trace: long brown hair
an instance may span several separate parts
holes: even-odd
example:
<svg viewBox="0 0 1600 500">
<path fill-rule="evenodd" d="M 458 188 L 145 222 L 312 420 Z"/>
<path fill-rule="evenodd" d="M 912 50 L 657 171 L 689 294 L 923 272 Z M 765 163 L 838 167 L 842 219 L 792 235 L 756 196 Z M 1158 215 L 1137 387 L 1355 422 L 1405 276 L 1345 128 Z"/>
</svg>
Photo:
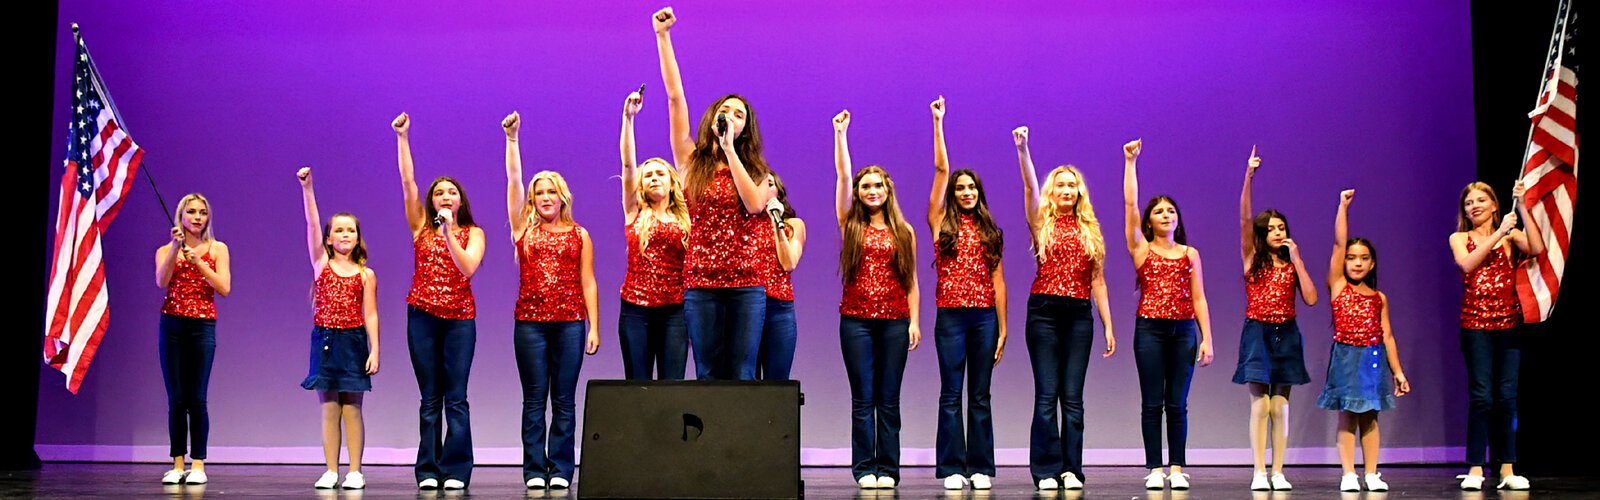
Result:
<svg viewBox="0 0 1600 500">
<path fill-rule="evenodd" d="M 456 187 L 460 196 L 460 205 L 453 214 L 458 226 L 463 227 L 472 227 L 476 226 L 471 213 L 468 197 L 463 185 L 452 177 L 446 176 L 439 176 L 431 182 L 421 201 L 423 207 L 425 220 L 431 229 L 439 227 L 435 222 L 438 218 L 438 212 L 432 201 L 433 191 L 441 183 L 448 182 Z"/>
<path fill-rule="evenodd" d="M 894 239 L 894 265 L 900 284 L 909 291 L 914 272 L 915 254 L 912 250 L 914 243 L 912 229 L 904 218 L 898 203 L 893 182 L 888 174 L 881 166 L 872 165 L 857 171 L 852 182 L 852 202 L 844 220 L 842 230 L 843 242 L 840 254 L 840 269 L 843 281 L 847 286 L 854 279 L 863 254 L 864 232 L 871 222 L 871 214 L 859 195 L 859 186 L 865 175 L 879 174 L 885 184 L 886 198 L 882 207 L 884 218 Z"/>
<path fill-rule="evenodd" d="M 331 235 L 331 227 L 334 220 L 343 217 L 348 218 L 354 223 L 356 231 L 356 243 L 350 253 L 351 261 L 364 268 L 368 258 L 368 254 L 362 234 L 360 220 L 353 214 L 349 212 L 339 212 L 330 217 L 324 227 L 324 240 L 322 244 L 326 257 L 331 261 L 337 252 L 327 241 L 327 235 Z"/>
<path fill-rule="evenodd" d="M 1155 233 L 1150 218 L 1152 211 L 1162 202 L 1166 202 L 1172 205 L 1178 219 L 1173 236 L 1173 241 L 1181 245 L 1186 245 L 1186 234 L 1183 217 L 1181 215 L 1181 210 L 1174 199 L 1166 195 L 1159 195 L 1150 199 L 1143 211 L 1141 222 L 1141 232 L 1147 242 L 1155 240 Z"/>
<path fill-rule="evenodd" d="M 939 234 L 935 242 L 936 251 L 940 254 L 954 256 L 960 228 L 960 215 L 964 212 L 973 217 L 980 241 L 984 248 L 984 257 L 986 265 L 992 270 L 997 267 L 1001 259 L 1003 248 L 1003 232 L 995 223 L 987 205 L 986 196 L 981 179 L 970 169 L 958 169 L 950 174 L 950 183 L 945 192 L 944 200 L 945 208 L 940 224 Z M 969 211 L 962 209 L 956 197 L 954 186 L 962 176 L 970 177 L 977 192 L 976 205 Z"/>
<path fill-rule="evenodd" d="M 716 115 L 724 103 L 731 99 L 737 99 L 745 105 L 746 111 L 745 125 L 740 135 L 734 139 L 735 152 L 752 179 L 759 183 L 768 175 L 770 169 L 762 154 L 763 146 L 755 111 L 749 100 L 737 94 L 728 94 L 719 99 L 706 109 L 698 126 L 694 147 L 689 156 L 688 164 L 685 169 L 684 182 L 685 191 L 689 199 L 696 200 L 711 183 L 718 164 L 724 161 L 715 129 Z"/>
<path fill-rule="evenodd" d="M 1274 252 L 1267 240 L 1271 220 L 1275 218 L 1283 222 L 1286 239 L 1290 237 L 1290 229 L 1286 217 L 1279 211 L 1272 209 L 1266 209 L 1257 214 L 1252 220 L 1253 240 L 1253 255 L 1250 267 L 1246 274 L 1250 277 L 1257 277 L 1260 273 L 1274 265 L 1272 256 L 1276 255 L 1281 260 L 1288 261 L 1290 258 L 1287 246 L 1281 246 Z"/>
</svg>

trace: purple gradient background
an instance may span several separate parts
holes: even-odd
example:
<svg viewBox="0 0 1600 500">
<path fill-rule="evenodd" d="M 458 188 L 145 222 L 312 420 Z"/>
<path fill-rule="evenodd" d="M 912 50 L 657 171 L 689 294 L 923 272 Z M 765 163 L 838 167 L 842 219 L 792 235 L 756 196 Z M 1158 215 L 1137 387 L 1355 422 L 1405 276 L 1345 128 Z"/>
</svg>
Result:
<svg viewBox="0 0 1600 500">
<path fill-rule="evenodd" d="M 1464 431 L 1464 389 L 1455 318 L 1460 286 L 1445 244 L 1458 191 L 1474 172 L 1468 9 L 1461 1 L 1414 2 L 1014 2 L 940 6 L 922 2 L 822 2 L 805 5 L 677 1 L 676 41 L 693 117 L 726 91 L 748 95 L 762 124 L 770 163 L 783 175 L 812 237 L 795 279 L 801 335 L 795 372 L 805 388 L 804 447 L 848 448 L 848 392 L 837 343 L 837 231 L 827 222 L 833 187 L 829 117 L 849 107 L 856 165 L 884 164 L 895 177 L 908 219 L 921 222 L 932 172 L 929 100 L 945 95 L 952 161 L 984 176 L 993 213 L 1008 235 L 1011 342 L 995 374 L 994 406 L 999 448 L 1026 448 L 1032 401 L 1023 323 L 1032 275 L 1011 128 L 1029 124 L 1040 174 L 1069 161 L 1084 169 L 1108 237 L 1107 273 L 1120 350 L 1114 358 L 1092 360 L 1086 397 L 1089 449 L 1139 448 L 1138 393 L 1131 349 L 1135 295 L 1130 262 L 1120 244 L 1120 144 L 1143 137 L 1142 195 L 1171 194 L 1182 203 L 1191 243 L 1205 255 L 1217 361 L 1197 371 L 1191 398 L 1191 448 L 1246 448 L 1246 390 L 1230 383 L 1245 302 L 1238 258 L 1237 197 L 1249 147 L 1262 145 L 1255 207 L 1283 210 L 1318 282 L 1326 268 L 1337 190 L 1357 186 L 1352 232 L 1377 242 L 1402 358 L 1416 392 L 1383 418 L 1387 447 L 1459 447 Z M 211 389 L 212 446 L 313 447 L 319 442 L 316 396 L 302 389 L 311 309 L 297 166 L 314 165 L 323 214 L 349 210 L 361 216 L 380 287 L 384 366 L 366 403 L 369 447 L 415 447 L 417 395 L 404 341 L 404 301 L 412 266 L 397 180 L 392 117 L 410 111 L 419 182 L 445 173 L 461 179 L 489 236 L 487 257 L 474 283 L 480 313 L 478 351 L 470 390 L 477 447 L 519 447 L 520 391 L 509 341 L 517 280 L 505 229 L 502 116 L 522 112 L 525 170 L 560 170 L 576 192 L 575 215 L 594 235 L 601 302 L 602 352 L 585 360 L 583 379 L 622 377 L 614 324 L 624 259 L 616 147 L 621 100 L 641 82 L 649 85 L 637 135 L 641 157 L 667 155 L 665 106 L 649 15 L 662 1 L 580 6 L 527 2 L 398 5 L 390 2 L 149 3 L 67 1 L 60 6 L 58 90 L 70 79 L 70 22 L 80 22 L 103 75 L 169 204 L 193 190 L 213 199 L 216 233 L 233 251 L 234 294 L 219 301 L 218 349 Z M 151 283 L 151 251 L 166 240 L 167 221 L 142 179 L 105 241 L 113 322 L 80 395 L 65 393 L 60 374 L 45 370 L 39 444 L 165 445 L 164 395 L 155 346 L 161 291 Z M 919 222 L 924 344 L 911 355 L 903 388 L 904 446 L 932 448 L 939 381 L 933 342 L 932 273 L 926 228 Z M 1324 301 L 1299 313 L 1314 383 L 1293 393 L 1292 447 L 1332 448 L 1335 415 L 1314 408 L 1327 360 L 1329 310 Z M 50 124 L 65 141 L 65 113 Z"/>
</svg>

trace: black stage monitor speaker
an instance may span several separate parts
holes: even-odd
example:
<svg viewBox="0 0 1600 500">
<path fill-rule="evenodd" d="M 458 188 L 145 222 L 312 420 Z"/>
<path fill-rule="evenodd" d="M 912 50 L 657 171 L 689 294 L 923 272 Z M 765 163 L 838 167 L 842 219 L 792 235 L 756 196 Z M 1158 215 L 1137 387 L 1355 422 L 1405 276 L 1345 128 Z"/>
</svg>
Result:
<svg viewBox="0 0 1600 500">
<path fill-rule="evenodd" d="M 801 395 L 799 381 L 648 381 L 590 380 L 586 394 L 578 488 L 578 498 L 796 499 L 802 497 L 799 456 Z"/>
</svg>

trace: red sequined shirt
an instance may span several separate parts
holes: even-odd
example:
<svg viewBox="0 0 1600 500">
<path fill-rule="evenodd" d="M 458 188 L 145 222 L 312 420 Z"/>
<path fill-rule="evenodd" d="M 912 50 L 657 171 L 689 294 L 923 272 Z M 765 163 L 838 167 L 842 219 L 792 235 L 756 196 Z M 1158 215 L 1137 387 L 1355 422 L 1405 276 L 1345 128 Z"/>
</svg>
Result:
<svg viewBox="0 0 1600 500">
<path fill-rule="evenodd" d="M 1353 285 L 1346 285 L 1342 291 L 1331 301 L 1334 320 L 1334 340 L 1342 344 L 1365 347 L 1382 344 L 1383 336 L 1381 317 L 1383 300 L 1380 294 L 1365 295 L 1356 291 Z"/>
<path fill-rule="evenodd" d="M 407 303 L 422 311 L 440 318 L 457 320 L 474 319 L 476 311 L 470 281 L 456 266 L 446 245 L 445 237 L 431 229 L 414 241 L 414 268 L 413 283 L 407 297 Z M 470 228 L 461 227 L 453 231 L 459 245 L 465 249 L 470 237 Z"/>
<path fill-rule="evenodd" d="M 863 231 L 861 258 L 853 278 L 844 288 L 840 304 L 840 314 L 857 318 L 878 319 L 898 319 L 909 318 L 908 293 L 899 280 L 900 274 L 895 267 L 895 251 L 893 234 L 888 229 L 868 226 Z"/>
<path fill-rule="evenodd" d="M 1270 263 L 1265 263 L 1258 273 L 1247 273 L 1245 277 L 1247 298 L 1246 318 L 1266 323 L 1280 324 L 1296 318 L 1296 309 L 1294 304 L 1297 275 L 1294 265 L 1277 266 Z"/>
<path fill-rule="evenodd" d="M 202 319 L 216 319 L 216 312 L 214 300 L 214 289 L 195 265 L 180 257 L 177 261 L 169 280 L 167 291 L 161 312 L 168 315 Z M 215 261 L 208 249 L 199 259 L 214 270 L 216 265 Z"/>
<path fill-rule="evenodd" d="M 706 187 L 700 195 L 688 203 L 691 224 L 686 252 L 684 276 L 686 288 L 728 288 L 762 286 L 764 268 L 760 267 L 754 250 L 763 242 L 770 243 L 769 217 L 763 213 L 745 214 L 743 204 L 735 188 L 731 170 L 724 167 L 715 173 L 711 184 Z"/>
<path fill-rule="evenodd" d="M 641 248 L 640 237 L 636 230 L 636 224 L 632 221 L 626 226 L 627 270 L 621 290 L 621 299 L 632 304 L 644 307 L 656 307 L 684 303 L 684 266 L 685 248 L 683 240 L 685 232 L 677 223 L 670 223 L 654 220 L 651 225 L 647 239 L 648 244 Z M 641 211 L 636 217 L 650 217 L 654 215 Z"/>
<path fill-rule="evenodd" d="M 1038 259 L 1038 269 L 1030 293 L 1089 299 L 1094 275 L 1094 264 L 1083 245 L 1076 216 L 1068 214 L 1054 218 L 1050 241 L 1039 243 L 1045 246 L 1045 257 Z"/>
<path fill-rule="evenodd" d="M 574 226 L 571 230 L 560 232 L 548 231 L 543 224 L 530 225 L 516 242 L 520 272 L 519 294 L 515 307 L 515 318 L 520 321 L 540 322 L 579 321 L 586 319 L 586 306 L 583 294 L 581 276 L 582 226 Z"/>
<path fill-rule="evenodd" d="M 1517 325 L 1521 315 L 1520 303 L 1515 288 L 1514 267 L 1510 259 L 1502 249 L 1496 247 L 1473 271 L 1462 274 L 1465 293 L 1462 300 L 1460 323 L 1462 328 L 1478 330 L 1503 330 L 1512 328 Z M 1477 246 L 1469 233 L 1466 246 L 1468 253 L 1476 250 Z"/>
<path fill-rule="evenodd" d="M 967 214 L 960 214 L 954 248 L 949 250 L 936 247 L 935 260 L 937 274 L 936 293 L 936 306 L 942 308 L 986 308 L 995 306 L 995 291 L 993 283 L 993 271 L 987 263 L 986 248 L 979 234 L 979 229 L 973 217 Z"/>
<path fill-rule="evenodd" d="M 335 329 L 350 329 L 364 326 L 363 306 L 364 302 L 364 272 L 351 276 L 341 276 L 334 272 L 331 264 L 325 264 L 314 284 L 314 326 Z"/>
<path fill-rule="evenodd" d="M 779 300 L 794 301 L 794 293 L 789 271 L 784 270 L 776 252 L 776 242 L 769 240 L 769 244 L 762 250 L 758 250 L 758 255 L 766 272 L 766 279 L 764 284 L 767 297 Z M 786 226 L 785 231 L 787 235 L 792 237 L 793 233 L 792 226 Z"/>
<path fill-rule="evenodd" d="M 1173 260 L 1160 255 L 1153 250 L 1147 252 L 1147 257 L 1144 263 L 1138 270 L 1138 282 L 1140 290 L 1140 298 L 1137 316 L 1142 318 L 1183 320 L 1195 318 L 1191 292 L 1193 269 L 1185 246 L 1183 255 Z"/>
</svg>

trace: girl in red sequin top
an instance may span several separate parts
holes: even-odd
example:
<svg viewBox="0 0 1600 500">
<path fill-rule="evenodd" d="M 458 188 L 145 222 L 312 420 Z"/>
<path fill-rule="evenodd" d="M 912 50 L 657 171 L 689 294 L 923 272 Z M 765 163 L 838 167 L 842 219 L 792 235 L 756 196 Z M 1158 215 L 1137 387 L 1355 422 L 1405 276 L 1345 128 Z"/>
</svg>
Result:
<svg viewBox="0 0 1600 500">
<path fill-rule="evenodd" d="M 836 214 L 842 237 L 840 268 L 844 286 L 840 307 L 840 342 L 852 395 L 852 474 L 862 488 L 893 488 L 899 480 L 900 389 L 909 350 L 915 349 L 920 341 L 917 277 L 914 270 L 916 250 L 913 228 L 906 222 L 898 204 L 892 180 L 882 167 L 872 165 L 852 174 L 847 134 L 851 113 L 843 111 L 834 117 L 836 174 Z"/>
<path fill-rule="evenodd" d="M 1377 289 L 1377 252 L 1372 243 L 1365 238 L 1347 238 L 1348 208 L 1355 193 L 1354 189 L 1342 191 L 1336 219 L 1334 243 L 1327 279 L 1334 319 L 1334 341 L 1331 348 L 1325 388 L 1318 399 L 1318 407 L 1339 412 L 1338 449 L 1344 474 L 1341 484 L 1341 491 L 1361 491 L 1354 467 L 1356 440 L 1359 434 L 1364 460 L 1366 489 L 1370 491 L 1387 491 L 1387 486 L 1378 472 L 1379 440 L 1378 413 L 1395 407 L 1395 398 L 1410 393 L 1410 388 L 1401 366 L 1390 324 L 1390 316 L 1387 297 Z"/>
<path fill-rule="evenodd" d="M 1292 386 L 1311 382 L 1304 361 L 1302 336 L 1296 321 L 1295 295 L 1296 291 L 1307 306 L 1314 306 L 1318 299 L 1316 288 L 1295 243 L 1291 238 L 1287 218 L 1277 210 L 1267 209 L 1257 214 L 1251 208 L 1252 180 L 1261 162 L 1253 146 L 1240 198 L 1241 255 L 1247 299 L 1246 318 L 1241 335 L 1238 362 L 1232 382 L 1246 385 L 1250 396 L 1250 441 L 1255 468 L 1250 489 L 1257 491 L 1293 489 L 1283 474 L 1288 434 L 1288 404 Z M 1270 434 L 1272 465 L 1270 477 L 1266 468 L 1267 445 Z"/>
<path fill-rule="evenodd" d="M 670 32 L 677 20 L 670 6 L 652 15 L 670 117 L 670 141 L 676 166 L 682 175 L 691 219 L 685 259 L 685 318 L 699 378 L 754 380 L 765 314 L 764 274 L 758 253 L 770 250 L 770 220 L 762 213 L 769 198 L 762 185 L 769 171 L 754 108 L 745 97 L 728 93 L 708 107 L 693 132 Z"/>
<path fill-rule="evenodd" d="M 634 118 L 643 106 L 641 92 L 634 92 L 625 99 L 621 129 L 622 193 L 628 261 L 618 313 L 618 336 L 626 378 L 630 380 L 683 379 L 688 351 L 688 342 L 684 306 L 684 257 L 690 219 L 679 173 L 664 159 L 655 156 L 638 165 L 634 137 Z"/>
<path fill-rule="evenodd" d="M 159 348 L 162 369 L 167 391 L 170 453 L 174 467 L 163 475 L 163 484 L 202 484 L 208 480 L 204 471 L 209 430 L 206 391 L 214 358 L 216 314 L 213 294 L 227 296 L 231 290 L 230 252 L 227 245 L 213 237 L 210 202 L 199 193 L 191 193 L 178 201 L 170 241 L 155 251 L 156 284 L 168 290 L 161 310 Z M 192 470 L 185 471 L 185 455 L 192 459 Z"/>
<path fill-rule="evenodd" d="M 1516 274 L 1527 259 L 1542 254 L 1545 249 L 1540 227 L 1528 214 L 1526 204 L 1515 203 L 1515 212 L 1500 216 L 1498 199 L 1490 185 L 1475 181 L 1463 189 L 1458 210 L 1458 231 L 1450 236 L 1449 243 L 1462 275 L 1464 291 L 1460 316 L 1460 343 L 1467 370 L 1469 395 L 1466 460 L 1470 467 L 1461 484 L 1463 490 L 1480 490 L 1484 479 L 1483 466 L 1491 462 L 1500 464 L 1500 488 L 1527 489 L 1528 479 L 1515 475 L 1517 409 L 1515 399 L 1520 376 L 1521 342 L 1517 328 L 1525 318 L 1538 320 L 1537 311 L 1523 311 L 1518 296 Z M 1513 200 L 1525 200 L 1526 187 L 1519 181 L 1512 189 Z M 1519 220 L 1525 225 L 1523 230 L 1515 228 Z"/>
<path fill-rule="evenodd" d="M 506 136 L 507 209 L 520 277 L 515 313 L 513 347 L 522 386 L 523 479 L 528 488 L 562 488 L 569 486 L 575 471 L 576 390 L 584 356 L 597 354 L 600 341 L 597 323 L 597 293 L 593 268 L 593 246 L 588 232 L 573 219 L 572 194 L 563 176 L 550 170 L 536 173 L 523 191 L 518 133 L 521 117 L 514 112 L 502 122 Z M 545 420 L 545 404 L 551 405 L 551 418 L 548 427 Z"/>
<path fill-rule="evenodd" d="M 1101 357 L 1109 357 L 1117 350 L 1104 276 L 1105 242 L 1082 171 L 1071 165 L 1056 166 L 1045 177 L 1041 188 L 1029 147 L 1029 128 L 1019 127 L 1013 131 L 1023 180 L 1025 209 L 1037 271 L 1029 294 L 1025 336 L 1034 377 L 1034 407 L 1029 460 L 1032 478 L 1040 490 L 1083 488 L 1084 389 L 1088 364 L 1094 351 L 1094 312 L 1102 322 L 1105 347 Z"/>
<path fill-rule="evenodd" d="M 1142 405 L 1141 415 L 1147 468 L 1152 471 L 1146 477 L 1146 487 L 1160 489 L 1165 478 L 1175 490 L 1189 487 L 1189 476 L 1181 471 L 1186 461 L 1187 399 L 1195 363 L 1207 367 L 1213 358 L 1212 339 L 1199 251 L 1186 245 L 1186 234 L 1177 204 L 1171 197 L 1160 195 L 1151 198 L 1141 214 L 1136 204 L 1138 197 L 1137 160 L 1142 150 L 1142 141 L 1136 140 L 1124 145 L 1125 168 L 1124 175 L 1125 236 L 1138 278 L 1140 293 L 1134 347 L 1140 382 Z M 1161 461 L 1162 413 L 1167 418 L 1168 462 Z M 1164 463 L 1171 463 L 1170 475 L 1162 470 Z"/>
<path fill-rule="evenodd" d="M 445 175 L 437 178 L 428 186 L 426 202 L 420 198 L 415 180 L 409 137 L 410 117 L 403 112 L 391 124 L 397 134 L 399 163 L 406 217 L 413 239 L 415 265 L 411 289 L 408 295 L 408 348 L 421 393 L 419 450 L 414 472 L 419 488 L 463 489 L 469 484 L 473 465 L 467 384 L 475 348 L 475 302 L 469 282 L 483 260 L 485 248 L 484 231 L 474 223 L 467 195 L 458 181 Z M 448 430 L 441 430 L 440 413 L 446 420 Z"/>
<path fill-rule="evenodd" d="M 320 218 L 310 168 L 305 166 L 296 173 L 302 188 L 307 228 L 307 242 L 314 283 L 314 327 L 312 331 L 308 374 L 300 386 L 318 392 L 322 413 L 321 423 L 326 471 L 313 486 L 320 489 L 333 488 L 338 482 L 341 422 L 349 451 L 350 467 L 341 487 L 347 489 L 361 489 L 366 485 L 361 470 L 364 444 L 360 437 L 364 435 L 363 392 L 371 389 L 370 377 L 379 371 L 379 337 L 375 272 L 366 266 L 367 253 L 358 219 L 351 213 L 337 213 L 328 219 L 325 230 Z"/>
<path fill-rule="evenodd" d="M 765 291 L 766 295 L 765 316 L 758 357 L 758 373 L 762 380 L 790 380 L 798 333 L 794 307 L 794 291 L 790 276 L 802 254 L 807 236 L 806 226 L 789 203 L 781 178 L 772 171 L 765 182 L 770 198 L 766 212 L 770 218 L 772 250 L 757 253 L 766 271 Z"/>
</svg>

